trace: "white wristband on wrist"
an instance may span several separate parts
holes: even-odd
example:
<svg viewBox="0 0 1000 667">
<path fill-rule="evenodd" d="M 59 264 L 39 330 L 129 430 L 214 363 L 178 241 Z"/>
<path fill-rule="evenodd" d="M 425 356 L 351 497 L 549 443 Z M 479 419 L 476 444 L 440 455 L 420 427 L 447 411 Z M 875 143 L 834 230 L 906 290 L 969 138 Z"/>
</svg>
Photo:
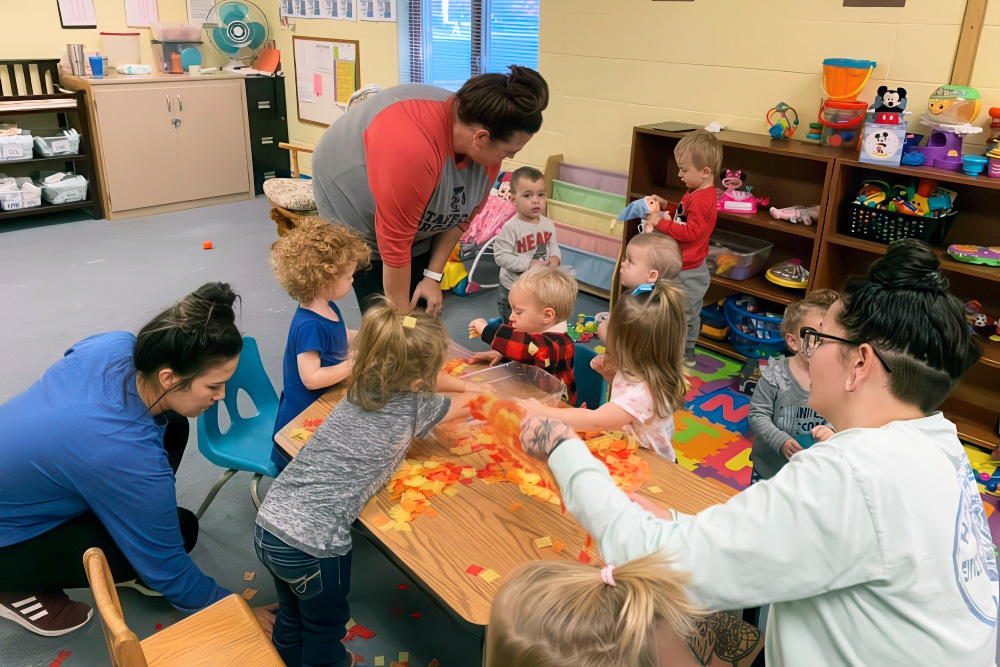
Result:
<svg viewBox="0 0 1000 667">
<path fill-rule="evenodd" d="M 429 278 L 436 281 L 440 283 L 443 278 L 443 273 L 436 273 L 427 269 L 423 269 L 423 276 Z"/>
</svg>

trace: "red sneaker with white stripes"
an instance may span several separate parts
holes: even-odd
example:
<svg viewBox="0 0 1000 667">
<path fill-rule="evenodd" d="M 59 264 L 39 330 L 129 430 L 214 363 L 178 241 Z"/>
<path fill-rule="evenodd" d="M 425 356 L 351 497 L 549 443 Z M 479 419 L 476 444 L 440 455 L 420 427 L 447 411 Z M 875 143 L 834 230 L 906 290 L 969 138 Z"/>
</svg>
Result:
<svg viewBox="0 0 1000 667">
<path fill-rule="evenodd" d="M 33 633 L 44 636 L 57 636 L 69 633 L 87 623 L 93 614 L 91 607 L 83 603 L 72 600 L 63 591 L 30 593 L 0 593 L 0 617 L 8 619 L 22 626 Z"/>
</svg>

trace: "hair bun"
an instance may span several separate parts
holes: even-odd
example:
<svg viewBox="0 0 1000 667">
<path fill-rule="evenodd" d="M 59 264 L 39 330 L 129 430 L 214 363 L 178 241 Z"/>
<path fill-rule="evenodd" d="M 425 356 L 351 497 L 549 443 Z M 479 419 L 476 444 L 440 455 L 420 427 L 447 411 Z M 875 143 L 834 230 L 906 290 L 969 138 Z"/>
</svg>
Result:
<svg viewBox="0 0 1000 667">
<path fill-rule="evenodd" d="M 547 106 L 549 99 L 549 93 L 547 84 L 543 77 L 536 71 L 527 67 L 516 65 L 510 65 L 506 80 L 506 88 L 512 102 L 517 106 L 519 110 L 528 115 L 542 112 Z"/>
<path fill-rule="evenodd" d="M 868 277 L 870 281 L 885 289 L 894 290 L 906 290 L 937 293 L 947 292 L 950 285 L 949 281 L 940 270 L 940 260 L 931 248 L 925 243 L 919 240 L 910 238 L 900 240 L 890 245 L 885 256 L 874 262 L 869 268 Z"/>
<path fill-rule="evenodd" d="M 233 306 L 238 297 L 228 283 L 216 282 L 212 282 L 204 284 L 179 302 L 177 308 L 181 326 L 186 329 L 191 330 L 206 326 L 210 320 L 219 320 L 224 323 L 235 323 L 236 315 Z"/>
</svg>

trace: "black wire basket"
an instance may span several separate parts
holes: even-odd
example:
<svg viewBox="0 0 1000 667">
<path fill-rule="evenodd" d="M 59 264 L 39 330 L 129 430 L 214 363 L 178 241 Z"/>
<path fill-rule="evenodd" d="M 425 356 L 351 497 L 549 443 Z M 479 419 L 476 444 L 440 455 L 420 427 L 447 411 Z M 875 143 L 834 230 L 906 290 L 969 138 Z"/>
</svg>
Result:
<svg viewBox="0 0 1000 667">
<path fill-rule="evenodd" d="M 934 245 L 942 245 L 957 213 L 953 210 L 938 217 L 928 217 L 903 214 L 865 205 L 854 201 L 847 203 L 848 214 L 841 222 L 841 233 L 854 237 L 889 244 L 904 238 L 916 238 Z"/>
</svg>

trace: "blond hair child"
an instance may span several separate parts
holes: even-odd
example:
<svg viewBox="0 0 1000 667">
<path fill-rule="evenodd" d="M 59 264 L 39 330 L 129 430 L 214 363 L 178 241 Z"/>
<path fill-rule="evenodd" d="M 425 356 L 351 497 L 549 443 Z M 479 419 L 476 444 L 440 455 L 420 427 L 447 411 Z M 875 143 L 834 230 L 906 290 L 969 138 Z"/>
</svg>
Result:
<svg viewBox="0 0 1000 667">
<path fill-rule="evenodd" d="M 672 237 L 660 234 L 641 234 L 632 238 L 626 247 L 625 255 L 621 263 L 620 274 L 622 286 L 630 291 L 643 284 L 651 284 L 661 280 L 672 280 L 678 277 L 682 268 L 682 258 L 678 242 Z"/>
<path fill-rule="evenodd" d="M 455 406 L 444 396 L 433 393 L 437 377 L 445 361 L 449 338 L 440 318 L 416 311 L 404 316 L 381 297 L 365 313 L 355 344 L 356 352 L 345 398 L 336 406 L 270 488 L 256 519 L 255 546 L 259 559 L 273 576 L 279 602 L 272 640 L 286 664 L 353 664 L 353 658 L 341 643 L 350 614 L 346 597 L 350 588 L 351 552 L 351 525 L 374 494 L 386 484 L 406 454 L 413 439 L 425 437 L 437 423 L 468 413 L 467 401 Z"/>
<path fill-rule="evenodd" d="M 469 324 L 470 336 L 478 336 L 494 349 L 489 352 L 476 353 L 469 362 L 489 361 L 492 366 L 506 358 L 539 367 L 563 381 L 567 391 L 565 399 L 571 403 L 576 400 L 576 385 L 573 371 L 574 357 L 574 341 L 567 335 L 567 320 L 573 312 L 578 290 L 576 281 L 561 269 L 539 266 L 530 269 L 517 278 L 510 289 L 509 298 L 512 311 L 508 324 L 490 323 L 480 317 Z"/>
<path fill-rule="evenodd" d="M 827 311 L 839 297 L 836 291 L 828 289 L 812 291 L 803 299 L 788 306 L 783 317 L 780 330 L 792 355 L 771 360 L 763 370 L 752 396 L 748 419 L 754 434 L 752 449 L 752 482 L 771 478 L 803 447 L 798 439 L 808 434 L 811 440 L 825 440 L 833 434 L 825 419 L 808 406 L 810 389 L 809 360 L 802 354 L 801 327 L 808 327 L 818 330 Z"/>
<path fill-rule="evenodd" d="M 369 264 L 370 250 L 358 234 L 345 226 L 329 223 L 320 218 L 312 217 L 301 220 L 296 228 L 271 245 L 270 263 L 276 279 L 285 290 L 298 304 L 290 325 L 283 361 L 283 387 L 274 429 L 276 433 L 320 396 L 327 388 L 344 380 L 350 372 L 348 345 L 355 333 L 347 329 L 340 310 L 335 301 L 347 295 L 351 288 L 355 272 Z M 280 472 L 290 459 L 283 449 L 274 444 L 272 459 Z"/>
<path fill-rule="evenodd" d="M 683 136 L 673 151 L 678 167 L 678 176 L 687 189 L 673 217 L 666 213 L 667 201 L 656 195 L 650 196 L 651 210 L 645 228 L 646 232 L 658 231 L 678 240 L 683 260 L 679 280 L 685 292 L 687 332 L 684 359 L 686 365 L 693 366 L 695 345 L 700 329 L 700 313 L 710 282 L 710 276 L 706 262 L 709 240 L 717 219 L 717 197 L 715 179 L 721 167 L 722 145 L 715 135 L 704 130 L 699 130 Z"/>
<path fill-rule="evenodd" d="M 595 357 L 591 364 L 611 385 L 610 401 L 596 409 L 578 408 L 562 409 L 545 406 L 532 398 L 521 402 L 528 411 L 558 417 L 578 431 L 619 430 L 629 426 L 641 445 L 672 461 L 677 459 L 671 442 L 674 429 L 673 412 L 683 407 L 688 384 L 683 376 L 684 314 L 685 297 L 680 287 L 670 281 L 659 281 L 654 285 L 644 284 L 632 294 L 625 295 L 618 300 L 611 313 L 607 335 L 607 354 Z"/>
<path fill-rule="evenodd" d="M 689 603 L 684 588 L 688 577 L 670 568 L 662 556 L 651 555 L 613 567 L 600 568 L 568 560 L 546 560 L 527 563 L 510 575 L 495 597 L 491 610 L 484 653 L 484 667 L 506 667 L 516 665 L 524 667 L 603 667 L 608 666 L 651 667 L 700 666 L 685 640 L 694 635 L 699 612 Z"/>
<path fill-rule="evenodd" d="M 535 266 L 558 267 L 561 262 L 561 252 L 556 240 L 556 231 L 553 222 L 544 215 L 546 202 L 546 190 L 543 173 L 532 167 L 522 167 L 511 173 L 510 186 L 510 199 L 515 204 L 516 215 L 506 222 L 496 237 L 493 247 L 495 261 L 500 268 L 500 284 L 498 290 L 498 310 L 504 323 L 510 319 L 509 290 L 519 275 Z"/>
</svg>

